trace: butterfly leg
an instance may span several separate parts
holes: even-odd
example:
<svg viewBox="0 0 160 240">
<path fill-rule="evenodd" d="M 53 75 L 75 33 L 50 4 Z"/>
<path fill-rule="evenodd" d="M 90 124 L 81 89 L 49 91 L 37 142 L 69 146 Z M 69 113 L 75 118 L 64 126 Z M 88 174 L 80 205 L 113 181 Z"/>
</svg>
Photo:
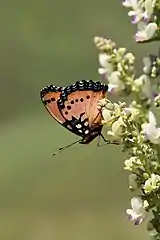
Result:
<svg viewBox="0 0 160 240">
<path fill-rule="evenodd" d="M 100 133 L 98 140 L 97 146 L 100 147 L 98 146 L 103 146 L 107 144 L 112 144 L 119 145 L 119 142 L 115 140 L 111 141 L 113 140 L 106 140 L 104 136 L 101 134 Z M 104 140 L 105 144 L 101 145 L 100 144 L 100 139 L 102 138 Z"/>
<path fill-rule="evenodd" d="M 104 142 L 108 142 L 107 141 L 103 135 L 101 133 L 100 136 L 104 141 Z"/>
</svg>

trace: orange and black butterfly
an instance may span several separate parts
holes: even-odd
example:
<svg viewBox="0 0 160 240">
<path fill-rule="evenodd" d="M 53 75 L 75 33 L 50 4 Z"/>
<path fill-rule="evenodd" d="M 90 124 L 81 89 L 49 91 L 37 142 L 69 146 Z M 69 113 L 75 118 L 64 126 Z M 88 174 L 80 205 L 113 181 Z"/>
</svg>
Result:
<svg viewBox="0 0 160 240">
<path fill-rule="evenodd" d="M 105 97 L 108 87 L 107 85 L 100 82 L 95 82 L 91 80 L 81 80 L 83 81 L 78 81 L 73 84 L 69 86 L 63 87 L 57 87 L 53 85 L 47 86 L 41 90 L 40 95 L 43 103 L 46 108 L 52 117 L 56 120 L 63 126 L 70 131 L 75 134 L 83 138 L 77 142 L 84 144 L 90 143 L 92 140 L 98 136 L 102 136 L 105 141 L 101 133 L 102 129 L 102 122 L 101 124 L 102 117 L 102 113 L 98 107 L 98 103 L 100 99 Z"/>
</svg>

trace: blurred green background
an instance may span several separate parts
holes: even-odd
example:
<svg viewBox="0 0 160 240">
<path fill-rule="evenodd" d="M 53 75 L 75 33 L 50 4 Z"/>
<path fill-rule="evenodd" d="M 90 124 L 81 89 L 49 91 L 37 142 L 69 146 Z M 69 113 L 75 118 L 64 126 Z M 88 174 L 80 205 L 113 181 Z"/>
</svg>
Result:
<svg viewBox="0 0 160 240">
<path fill-rule="evenodd" d="M 131 194 L 128 189 L 127 174 L 124 170 L 123 156 L 119 148 L 112 146 L 96 147 L 96 140 L 88 146 L 77 145 L 52 158 L 52 154 L 57 148 L 72 142 L 78 138 L 66 130 L 57 123 L 48 115 L 41 102 L 39 96 L 40 89 L 49 84 L 62 85 L 70 84 L 77 80 L 86 79 L 98 80 L 98 71 L 97 52 L 93 43 L 93 36 L 98 35 L 110 37 L 120 46 L 125 46 L 137 56 L 137 70 L 142 66 L 141 57 L 151 52 L 157 53 L 157 48 L 154 44 L 140 45 L 134 43 L 133 35 L 135 31 L 134 27 L 130 25 L 130 20 L 127 15 L 127 11 L 121 5 L 121 1 L 114 0 L 110 1 L 104 0 L 58 1 L 48 0 L 44 1 L 32 0 L 25 1 L 13 0 L 1 1 L 0 14 L 1 18 L 0 25 L 1 32 L 0 43 L 0 112 L 0 154 L 1 158 L 0 163 L 0 239 L 7 240 L 60 240 L 135 239 L 148 239 L 144 224 L 139 227 L 135 227 L 126 220 L 125 209 L 130 207 Z"/>
</svg>

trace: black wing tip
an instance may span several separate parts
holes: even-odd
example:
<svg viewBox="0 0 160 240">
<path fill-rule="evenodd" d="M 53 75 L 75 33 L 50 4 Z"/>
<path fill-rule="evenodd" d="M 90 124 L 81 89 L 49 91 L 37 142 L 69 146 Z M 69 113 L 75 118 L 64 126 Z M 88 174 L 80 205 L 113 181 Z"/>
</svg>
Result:
<svg viewBox="0 0 160 240">
<path fill-rule="evenodd" d="M 42 90 L 41 88 L 40 95 L 42 99 L 45 95 L 46 94 L 50 92 L 60 92 L 62 88 L 61 87 L 57 87 L 54 85 L 49 85 L 45 86 Z"/>
<path fill-rule="evenodd" d="M 107 91 L 108 89 L 108 85 L 105 84 L 99 81 L 87 80 L 83 80 L 85 79 L 78 81 L 77 81 L 74 83 L 62 89 L 66 92 L 69 93 L 72 91 L 81 90 L 86 90 L 101 91 Z"/>
<path fill-rule="evenodd" d="M 63 89 L 63 91 L 69 93 L 78 90 L 85 90 L 102 91 L 107 91 L 109 86 L 99 81 L 87 80 L 79 80 L 81 81 L 76 81 L 76 82 L 68 86 L 64 87 L 58 87 L 54 85 L 49 85 L 44 87 L 40 92 L 41 99 L 42 98 L 49 92 L 61 92 Z"/>
<path fill-rule="evenodd" d="M 80 90 L 86 90 L 101 91 L 107 91 L 108 89 L 108 85 L 105 84 L 99 81 L 87 80 L 83 80 L 75 82 L 77 83 L 77 88 Z"/>
</svg>

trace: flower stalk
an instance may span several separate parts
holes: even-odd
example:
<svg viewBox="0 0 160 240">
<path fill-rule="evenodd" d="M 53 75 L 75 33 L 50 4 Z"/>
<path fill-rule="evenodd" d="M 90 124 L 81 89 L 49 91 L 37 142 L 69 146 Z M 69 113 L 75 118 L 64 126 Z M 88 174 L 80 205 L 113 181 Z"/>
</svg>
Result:
<svg viewBox="0 0 160 240">
<path fill-rule="evenodd" d="M 142 59 L 144 65 L 142 75 L 137 77 L 135 66 L 135 57 L 133 53 L 128 52 L 125 47 L 117 48 L 116 43 L 111 40 L 96 36 L 94 40 L 95 45 L 98 50 L 98 55 L 99 67 L 98 71 L 103 81 L 107 81 L 110 94 L 124 95 L 126 98 L 130 95 L 133 100 L 129 103 L 123 102 L 113 103 L 106 98 L 99 101 L 99 107 L 101 108 L 103 119 L 102 124 L 108 128 L 107 134 L 109 139 L 118 141 L 122 148 L 122 150 L 128 154 L 128 158 L 124 162 L 124 169 L 129 172 L 129 189 L 135 192 L 135 196 L 131 200 L 131 209 L 127 209 L 126 213 L 129 219 L 136 225 L 140 225 L 144 220 L 148 221 L 147 228 L 150 235 L 153 239 L 160 240 L 160 129 L 154 110 L 160 107 L 160 84 L 159 80 L 160 72 L 160 54 L 154 55 L 152 54 Z M 129 9 L 128 15 L 132 18 L 132 24 L 137 24 L 138 31 L 135 35 L 135 42 L 143 43 L 160 40 L 160 1 L 156 0 L 125 0 L 122 5 Z M 137 190 L 139 194 L 137 196 Z"/>
</svg>

